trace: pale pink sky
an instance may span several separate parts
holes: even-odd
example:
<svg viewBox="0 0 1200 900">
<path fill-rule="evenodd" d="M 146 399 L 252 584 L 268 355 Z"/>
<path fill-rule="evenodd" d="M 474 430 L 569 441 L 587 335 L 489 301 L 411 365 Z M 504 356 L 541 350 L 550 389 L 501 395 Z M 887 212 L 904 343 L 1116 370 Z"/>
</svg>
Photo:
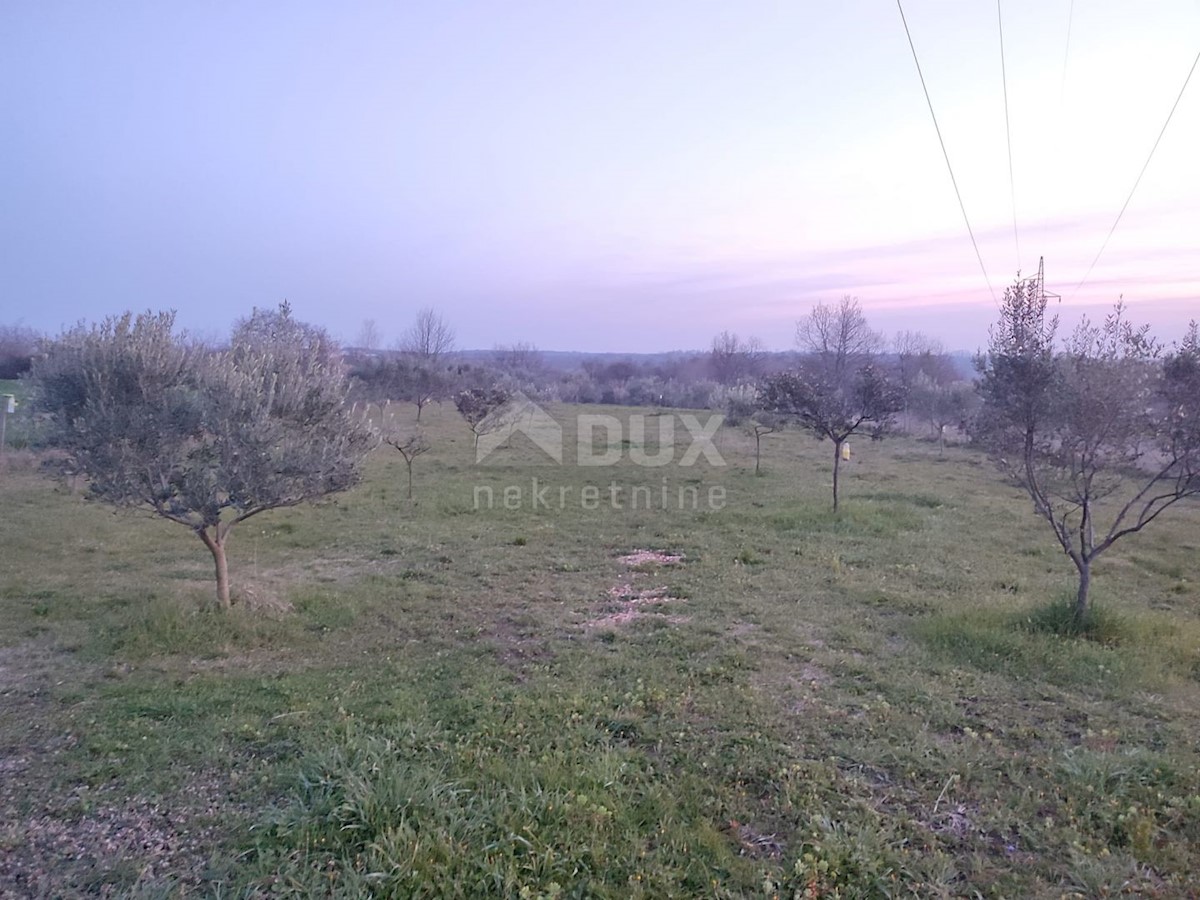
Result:
<svg viewBox="0 0 1200 900">
<path fill-rule="evenodd" d="M 526 339 L 548 349 L 645 351 L 703 346 L 721 329 L 757 335 L 777 350 L 790 346 L 795 321 L 817 301 L 858 295 L 876 328 L 917 328 L 965 350 L 982 344 L 994 308 L 959 212 L 895 4 L 858 0 L 829 4 L 665 0 L 660 2 L 283 3 L 145 4 L 16 0 L 0 5 L 0 233 L 1 319 L 46 329 L 131 308 L 176 308 L 186 326 L 215 334 L 253 306 L 290 299 L 300 315 L 352 340 L 364 319 L 375 319 L 390 342 L 425 304 L 438 307 L 470 348 Z M 910 0 L 904 6 L 955 171 L 995 293 L 1045 255 L 1048 287 L 1062 294 L 1066 319 L 1083 309 L 1099 314 L 1119 296 L 1170 340 L 1200 311 L 1200 78 L 1189 87 L 1120 226 L 1085 286 L 1075 291 L 1132 186 L 1200 48 L 1200 1 L 1038 0 L 1003 2 L 1019 253 L 1014 240 L 996 7 L 950 0 Z"/>
</svg>

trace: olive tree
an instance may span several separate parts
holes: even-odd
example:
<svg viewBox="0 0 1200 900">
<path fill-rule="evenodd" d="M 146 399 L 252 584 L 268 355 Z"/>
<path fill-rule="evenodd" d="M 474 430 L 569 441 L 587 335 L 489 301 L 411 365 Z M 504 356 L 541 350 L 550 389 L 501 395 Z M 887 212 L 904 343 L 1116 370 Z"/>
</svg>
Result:
<svg viewBox="0 0 1200 900">
<path fill-rule="evenodd" d="M 817 438 L 830 440 L 833 445 L 833 511 L 839 509 L 839 479 L 842 445 L 853 435 L 868 432 L 878 436 L 884 432 L 901 406 L 898 392 L 876 367 L 868 365 L 839 381 L 831 381 L 811 372 L 784 372 L 768 378 L 761 385 L 758 404 L 781 418 L 794 421 Z"/>
<path fill-rule="evenodd" d="M 424 363 L 417 358 L 402 354 L 373 362 L 359 370 L 359 377 L 366 386 L 368 395 L 378 400 L 400 400 L 413 403 L 417 410 L 417 423 L 421 421 L 422 412 L 427 405 L 450 391 L 454 378 L 453 373 L 444 367 Z"/>
<path fill-rule="evenodd" d="M 482 436 L 510 424 L 496 414 L 511 401 L 511 393 L 500 385 L 486 388 L 469 388 L 458 393 L 455 398 L 456 407 L 469 426 L 474 437 L 474 449 L 478 453 L 479 440 Z"/>
<path fill-rule="evenodd" d="M 895 381 L 903 402 L 903 426 L 906 430 L 912 426 L 908 416 L 916 404 L 916 395 L 929 385 L 921 382 L 931 382 L 940 386 L 958 379 L 953 364 L 940 342 L 918 331 L 903 330 L 895 334 L 892 343 L 894 358 L 893 370 Z"/>
<path fill-rule="evenodd" d="M 418 313 L 413 323 L 402 335 L 395 345 L 398 356 L 384 361 L 376 372 L 378 384 L 387 391 L 386 398 L 407 400 L 416 406 L 418 424 L 426 406 L 433 401 L 441 401 L 453 392 L 455 379 L 450 366 L 450 356 L 455 348 L 455 332 L 448 322 L 432 307 L 424 307 Z"/>
<path fill-rule="evenodd" d="M 48 442 L 64 451 L 67 465 L 87 479 L 91 497 L 119 506 L 142 509 L 191 529 L 210 551 L 215 565 L 217 601 L 222 608 L 232 605 L 226 551 L 230 531 L 242 521 L 272 509 L 297 505 L 351 487 L 359 478 L 359 463 L 376 441 L 367 423 L 354 417 L 345 402 L 347 382 L 336 346 L 323 331 L 295 321 L 286 302 L 276 311 L 257 311 L 236 326 L 228 349 L 211 352 L 175 333 L 173 313 L 126 314 L 92 326 L 78 325 L 49 344 L 32 371 L 35 401 L 49 424 Z"/>
<path fill-rule="evenodd" d="M 835 306 L 816 304 L 809 316 L 797 323 L 796 342 L 805 353 L 797 370 L 767 377 L 760 386 L 757 401 L 759 408 L 796 423 L 820 439 L 829 439 L 833 444 L 833 510 L 838 511 L 841 447 L 850 436 L 865 432 L 880 435 L 890 426 L 902 403 L 898 390 L 873 361 L 883 339 L 869 327 L 857 299 L 845 297 Z"/>
<path fill-rule="evenodd" d="M 30 369 L 41 336 L 35 330 L 18 324 L 13 325 L 0 325 L 0 379 L 17 379 Z"/>
<path fill-rule="evenodd" d="M 910 394 L 912 410 L 924 418 L 939 442 L 939 453 L 944 455 L 946 433 L 948 428 L 955 427 L 965 429 L 978 405 L 979 399 L 973 383 L 966 381 L 942 381 L 920 371 L 914 380 Z"/>
<path fill-rule="evenodd" d="M 1078 581 L 1073 610 L 1078 623 L 1089 610 L 1092 564 L 1122 538 L 1140 531 L 1173 505 L 1200 492 L 1200 343 L 1194 322 L 1184 342 L 1167 355 L 1144 327 L 1135 327 L 1125 320 L 1121 303 L 1099 326 L 1085 318 L 1060 350 L 1055 348 L 1057 319 L 1046 315 L 1046 299 L 1031 282 L 1019 282 L 1006 291 L 999 321 L 991 332 L 988 353 L 977 361 L 982 402 L 975 431 L 1003 471 L 1024 490 L 1077 571 Z"/>
</svg>

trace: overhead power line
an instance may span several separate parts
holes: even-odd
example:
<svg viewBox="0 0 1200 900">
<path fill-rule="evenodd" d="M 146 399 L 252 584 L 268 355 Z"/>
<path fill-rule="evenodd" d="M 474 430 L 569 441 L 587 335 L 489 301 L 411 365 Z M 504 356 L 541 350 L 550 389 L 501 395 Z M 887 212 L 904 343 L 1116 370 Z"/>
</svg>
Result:
<svg viewBox="0 0 1200 900">
<path fill-rule="evenodd" d="M 999 31 L 1003 92 L 1004 98 L 1006 135 L 1010 181 L 1010 192 L 1012 204 L 1014 241 L 1017 259 L 1017 270 L 1021 270 L 1021 258 L 1017 219 L 1017 207 L 1015 193 L 1015 181 L 1013 169 L 1013 162 L 1006 73 L 1003 24 L 1001 9 L 1001 0 L 997 0 L 997 8 Z"/>
<path fill-rule="evenodd" d="M 923 90 L 949 173 L 966 227 L 974 248 L 983 275 L 994 302 L 998 303 L 995 292 L 991 284 L 974 234 L 970 224 L 962 197 L 955 177 L 942 134 L 939 127 L 930 96 L 919 62 L 911 34 L 903 9 L 901 0 L 896 0 Z"/>
<path fill-rule="evenodd" d="M 1196 56 L 1162 128 L 1126 199 L 1099 250 L 1085 274 L 1072 293 L 1073 298 L 1087 280 L 1104 252 L 1123 215 L 1132 199 L 1177 108 L 1200 61 L 1200 50 Z"/>
<path fill-rule="evenodd" d="M 1063 67 L 1061 84 L 1060 89 L 1060 111 L 1065 97 L 1065 88 L 1070 49 L 1073 14 L 1074 0 L 1071 0 L 1069 11 Z"/>
</svg>

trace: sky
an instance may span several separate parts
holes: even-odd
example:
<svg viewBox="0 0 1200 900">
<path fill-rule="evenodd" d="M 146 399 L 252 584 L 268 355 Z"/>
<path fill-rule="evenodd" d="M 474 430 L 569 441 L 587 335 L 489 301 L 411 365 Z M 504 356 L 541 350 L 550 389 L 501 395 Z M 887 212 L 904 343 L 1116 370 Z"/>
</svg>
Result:
<svg viewBox="0 0 1200 900">
<path fill-rule="evenodd" d="M 4 0 L 0 12 L 0 320 L 48 331 L 132 309 L 176 309 L 180 325 L 206 336 L 224 335 L 237 317 L 287 298 L 298 316 L 353 344 L 369 319 L 389 345 L 430 305 L 452 324 L 464 349 L 528 341 L 544 349 L 641 352 L 705 348 L 722 329 L 760 338 L 771 350 L 792 348 L 796 322 L 816 304 L 856 295 L 876 330 L 920 329 L 952 350 L 982 347 L 1006 285 L 1037 270 L 1040 256 L 1063 319 L 1102 315 L 1122 295 L 1132 316 L 1172 341 L 1200 311 L 1200 75 L 1193 77 L 1104 253 L 1095 261 L 1200 51 L 1200 0 L 1000 0 L 908 0 L 903 8 L 986 274 L 975 256 L 896 4 L 679 0 L 290 2 Z"/>
</svg>

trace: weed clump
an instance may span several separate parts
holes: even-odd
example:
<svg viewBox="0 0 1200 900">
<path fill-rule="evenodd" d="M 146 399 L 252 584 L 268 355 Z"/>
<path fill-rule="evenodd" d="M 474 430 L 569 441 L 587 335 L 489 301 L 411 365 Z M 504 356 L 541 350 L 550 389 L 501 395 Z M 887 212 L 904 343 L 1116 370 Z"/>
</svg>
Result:
<svg viewBox="0 0 1200 900">
<path fill-rule="evenodd" d="M 1050 634 L 1062 637 L 1086 639 L 1107 646 L 1114 646 L 1128 642 L 1133 636 L 1132 624 L 1125 617 L 1103 606 L 1091 604 L 1082 616 L 1077 616 L 1072 600 L 1067 597 L 1037 606 L 1018 622 L 1018 627 L 1030 633 Z"/>
</svg>

